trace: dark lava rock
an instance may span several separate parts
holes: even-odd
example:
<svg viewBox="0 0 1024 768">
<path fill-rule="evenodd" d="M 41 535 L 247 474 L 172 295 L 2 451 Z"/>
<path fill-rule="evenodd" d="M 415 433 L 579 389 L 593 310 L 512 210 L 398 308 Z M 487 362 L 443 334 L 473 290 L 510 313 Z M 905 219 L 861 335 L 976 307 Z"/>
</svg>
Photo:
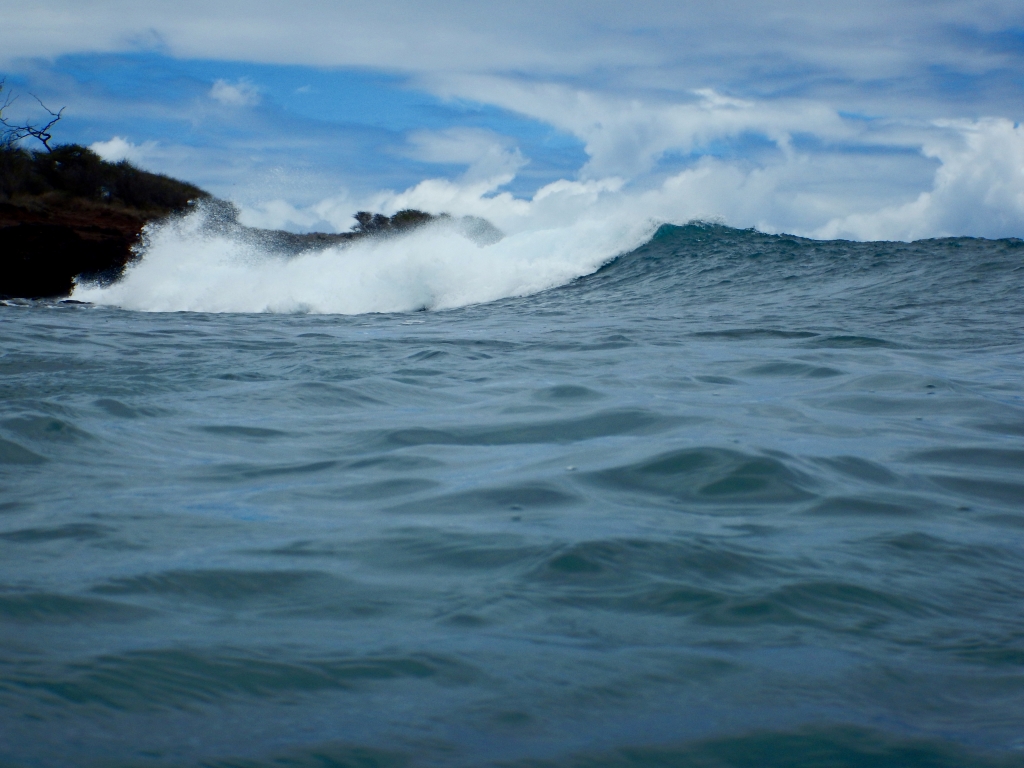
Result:
<svg viewBox="0 0 1024 768">
<path fill-rule="evenodd" d="M 71 292 L 75 277 L 106 283 L 112 282 L 121 276 L 125 267 L 135 256 L 131 248 L 138 240 L 146 219 L 126 214 L 114 215 L 101 211 L 65 211 L 23 207 L 0 203 L 0 298 L 49 298 L 65 296 Z"/>
<path fill-rule="evenodd" d="M 32 153 L 15 146 L 0 146 L 0 298 L 53 298 L 69 295 L 76 277 L 102 282 L 115 281 L 136 256 L 134 249 L 147 222 L 187 210 L 189 202 L 210 197 L 207 193 L 193 185 L 138 169 L 126 162 L 108 163 L 89 149 L 76 145 L 62 145 L 49 152 Z"/>
</svg>

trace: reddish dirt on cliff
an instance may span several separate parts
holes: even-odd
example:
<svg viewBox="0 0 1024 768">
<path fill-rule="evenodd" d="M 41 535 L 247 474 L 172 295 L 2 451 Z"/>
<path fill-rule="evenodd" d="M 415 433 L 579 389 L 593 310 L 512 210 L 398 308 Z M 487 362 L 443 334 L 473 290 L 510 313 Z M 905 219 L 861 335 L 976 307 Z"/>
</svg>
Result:
<svg viewBox="0 0 1024 768">
<path fill-rule="evenodd" d="M 138 242 L 143 226 L 152 216 L 136 211 L 78 200 L 36 199 L 0 203 L 0 296 L 8 298 L 47 298 L 67 296 L 71 292 L 76 277 L 105 281 L 116 279 L 134 256 L 131 247 Z"/>
</svg>

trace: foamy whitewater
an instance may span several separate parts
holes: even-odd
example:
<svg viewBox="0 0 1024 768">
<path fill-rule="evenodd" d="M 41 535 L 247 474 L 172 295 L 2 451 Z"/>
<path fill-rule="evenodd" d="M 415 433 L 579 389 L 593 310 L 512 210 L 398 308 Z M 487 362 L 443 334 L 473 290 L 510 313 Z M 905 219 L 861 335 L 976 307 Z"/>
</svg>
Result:
<svg viewBox="0 0 1024 768">
<path fill-rule="evenodd" d="M 438 221 L 407 234 L 366 239 L 298 255 L 276 253 L 242 236 L 221 235 L 207 226 L 208 211 L 201 206 L 185 217 L 148 227 L 141 261 L 131 266 L 123 279 L 107 287 L 78 285 L 72 296 L 74 300 L 144 311 L 241 312 L 292 312 L 350 314 L 449 309 L 508 297 L 528 295 L 558 286 L 593 272 L 619 254 L 633 249 L 650 237 L 657 225 L 650 221 L 582 220 L 569 226 L 521 231 L 489 244 L 482 243 L 458 221 Z"/>
<path fill-rule="evenodd" d="M 0 303 L 0 764 L 6 766 L 273 767 L 618 768 L 646 766 L 944 768 L 1021 766 L 1024 738 L 1024 241 L 951 238 L 906 243 L 811 240 L 709 224 L 654 227 L 655 205 L 568 182 L 525 204 L 490 199 L 454 213 L 487 216 L 506 236 L 487 246 L 457 220 L 398 236 L 288 257 L 212 225 L 203 212 L 151 229 L 142 259 L 114 286 L 78 286 L 72 302 Z"/>
</svg>

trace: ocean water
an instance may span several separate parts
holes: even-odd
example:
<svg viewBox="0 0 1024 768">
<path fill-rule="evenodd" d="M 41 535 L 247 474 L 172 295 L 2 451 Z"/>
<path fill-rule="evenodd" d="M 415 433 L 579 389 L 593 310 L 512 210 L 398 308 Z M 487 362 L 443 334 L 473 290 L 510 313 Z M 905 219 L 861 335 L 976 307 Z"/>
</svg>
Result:
<svg viewBox="0 0 1024 768">
<path fill-rule="evenodd" d="M 1024 242 L 959 239 L 898 243 L 818 242 L 696 223 L 558 243 L 544 232 L 482 248 L 433 234 L 358 250 L 275 261 L 186 232 L 154 234 L 146 260 L 120 285 L 76 291 L 85 304 L 19 302 L 0 309 L 0 766 L 479 766 L 908 767 L 1024 765 Z"/>
</svg>

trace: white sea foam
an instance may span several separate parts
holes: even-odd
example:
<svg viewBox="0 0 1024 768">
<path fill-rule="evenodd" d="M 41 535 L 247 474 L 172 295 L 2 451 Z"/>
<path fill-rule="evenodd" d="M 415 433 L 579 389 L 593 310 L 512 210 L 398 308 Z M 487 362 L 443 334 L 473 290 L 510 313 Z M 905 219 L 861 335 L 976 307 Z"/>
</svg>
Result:
<svg viewBox="0 0 1024 768">
<path fill-rule="evenodd" d="M 446 309 L 540 292 L 593 272 L 616 255 L 638 246 L 652 233 L 653 223 L 585 219 L 565 227 L 519 231 L 489 245 L 481 245 L 457 222 L 438 222 L 401 236 L 366 239 L 291 256 L 267 249 L 238 231 L 224 233 L 208 226 L 206 210 L 200 209 L 183 218 L 151 227 L 142 259 L 130 267 L 123 279 L 107 287 L 84 284 L 74 288 L 73 299 L 143 311 L 367 313 Z"/>
</svg>

